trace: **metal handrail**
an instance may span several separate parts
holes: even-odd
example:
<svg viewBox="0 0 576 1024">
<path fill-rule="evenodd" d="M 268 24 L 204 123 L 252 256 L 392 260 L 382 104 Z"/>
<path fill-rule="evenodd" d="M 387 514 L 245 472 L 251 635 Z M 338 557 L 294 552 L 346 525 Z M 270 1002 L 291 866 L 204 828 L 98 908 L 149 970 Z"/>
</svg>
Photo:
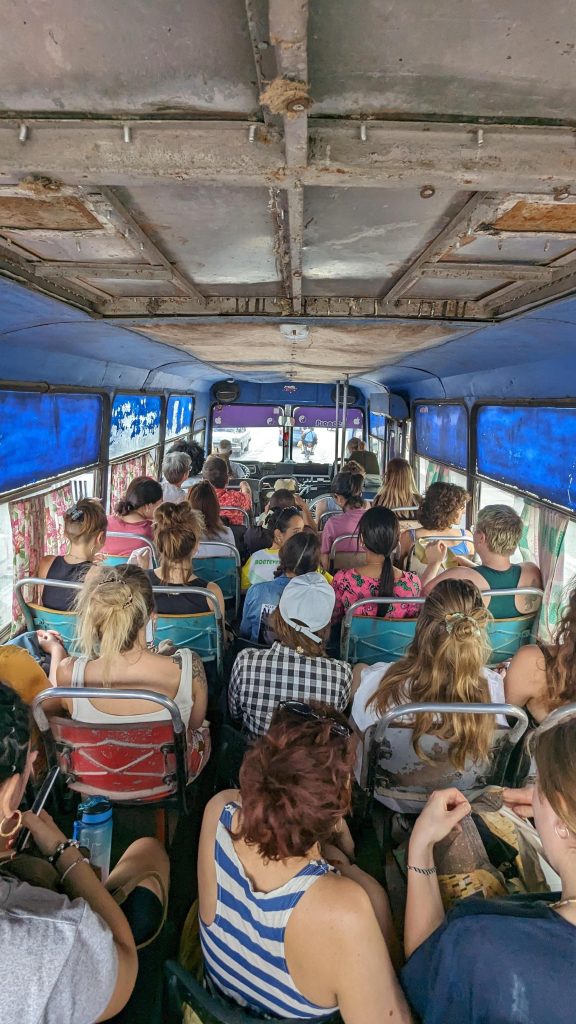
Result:
<svg viewBox="0 0 576 1024">
<path fill-rule="evenodd" d="M 342 540 L 356 539 L 360 544 L 358 531 L 354 533 L 350 533 L 339 535 L 333 542 L 330 551 L 330 559 L 332 560 L 337 552 L 336 550 L 337 546 Z M 361 551 L 360 547 L 358 547 L 358 551 Z"/>
<path fill-rule="evenodd" d="M 25 586 L 32 585 L 46 586 L 47 585 L 69 590 L 80 591 L 83 586 L 83 582 L 77 582 L 58 580 L 51 580 L 46 578 L 36 577 L 26 577 L 16 582 L 14 586 L 14 593 L 21 611 L 24 617 L 28 631 L 34 631 L 35 627 L 29 606 L 25 600 L 22 592 Z M 60 611 L 59 614 L 66 614 Z M 55 609 L 47 609 L 56 611 Z"/>
<path fill-rule="evenodd" d="M 220 506 L 220 513 L 227 512 L 241 513 L 244 520 L 244 524 L 247 528 L 250 524 L 250 515 L 248 511 L 237 506 Z"/>
<path fill-rule="evenodd" d="M 576 717 L 576 703 L 571 703 L 560 707 L 548 714 L 538 726 L 536 731 L 539 733 L 547 730 L 566 720 Z"/>
<path fill-rule="evenodd" d="M 369 728 L 364 735 L 360 786 L 372 794 L 376 764 L 376 752 L 383 740 L 387 729 L 398 719 L 408 716 L 426 713 L 439 714 L 485 714 L 498 715 L 517 719 L 516 725 L 506 731 L 506 741 L 512 746 L 524 735 L 529 723 L 528 715 L 524 709 L 512 704 L 504 703 L 472 703 L 421 702 L 401 705 L 391 709 L 385 713 L 376 725 Z"/>
<path fill-rule="evenodd" d="M 153 543 L 150 539 L 134 533 L 115 531 L 106 531 L 106 537 L 113 537 L 132 540 L 136 540 L 140 541 L 142 546 L 148 547 L 151 551 L 154 560 L 157 564 L 158 559 L 156 549 Z M 116 557 L 111 552 L 109 557 Z M 106 555 L 105 544 L 103 550 Z"/>
<path fill-rule="evenodd" d="M 321 501 L 333 496 L 331 493 L 329 493 L 318 495 L 311 500 L 308 507 L 309 507 L 310 512 L 314 515 L 317 504 Z"/>
<path fill-rule="evenodd" d="M 325 523 L 328 519 L 338 515 L 344 514 L 342 509 L 325 511 L 320 517 L 318 521 L 318 530 L 321 531 L 323 530 Z"/>
<path fill-rule="evenodd" d="M 390 509 L 395 513 L 409 511 L 419 511 L 420 506 L 401 506 Z"/>
<path fill-rule="evenodd" d="M 202 537 L 199 542 L 200 547 L 204 543 L 209 544 L 213 547 L 218 547 L 224 549 L 223 555 L 230 552 L 232 557 L 233 557 L 238 568 L 241 568 L 241 561 L 239 552 L 236 546 L 228 542 L 220 541 L 214 541 L 207 537 Z M 210 556 L 194 555 L 192 560 L 202 560 L 203 558 L 220 557 L 219 555 Z"/>
</svg>

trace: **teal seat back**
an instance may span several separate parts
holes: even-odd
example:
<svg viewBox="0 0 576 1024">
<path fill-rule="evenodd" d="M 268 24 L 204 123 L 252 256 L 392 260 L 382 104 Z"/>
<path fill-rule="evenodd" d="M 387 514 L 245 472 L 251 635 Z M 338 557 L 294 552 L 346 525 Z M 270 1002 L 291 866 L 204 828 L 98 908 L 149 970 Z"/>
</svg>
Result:
<svg viewBox="0 0 576 1024">
<path fill-rule="evenodd" d="M 71 648 L 77 636 L 77 617 L 75 613 L 59 611 L 32 604 L 28 606 L 32 617 L 34 630 L 56 630 L 61 636 L 67 649 Z"/>
<path fill-rule="evenodd" d="M 103 560 L 102 564 L 109 566 L 116 566 L 126 564 L 128 561 L 128 555 L 124 556 L 108 556 Z"/>
<path fill-rule="evenodd" d="M 192 563 L 193 569 L 200 579 L 218 584 L 222 591 L 225 600 L 237 600 L 239 588 L 239 578 L 236 560 L 232 557 L 214 556 L 215 557 L 195 558 Z"/>
<path fill-rule="evenodd" d="M 204 662 L 216 661 L 218 657 L 218 626 L 214 612 L 207 612 L 194 615 L 159 615 L 154 626 L 154 638 L 156 646 L 164 640 L 169 641 L 177 648 L 186 647 L 196 652 Z"/>
<path fill-rule="evenodd" d="M 493 665 L 510 659 L 519 648 L 531 642 L 533 625 L 536 617 L 532 615 L 509 619 L 494 620 L 489 623 L 487 629 L 489 641 L 492 648 L 489 664 Z"/>
<path fill-rule="evenodd" d="M 347 642 L 347 654 L 343 653 L 343 657 L 352 664 L 360 662 L 371 664 L 382 661 L 394 662 L 404 655 L 415 634 L 417 619 L 387 619 L 365 616 L 356 616 L 351 619 Z"/>
</svg>

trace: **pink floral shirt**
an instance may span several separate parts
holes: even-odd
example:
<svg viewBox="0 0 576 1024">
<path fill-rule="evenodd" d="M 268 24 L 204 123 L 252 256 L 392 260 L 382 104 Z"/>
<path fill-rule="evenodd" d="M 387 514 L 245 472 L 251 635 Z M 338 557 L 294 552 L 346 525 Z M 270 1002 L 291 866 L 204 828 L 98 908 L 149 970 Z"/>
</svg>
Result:
<svg viewBox="0 0 576 1024">
<path fill-rule="evenodd" d="M 345 569 L 335 573 L 332 585 L 335 591 L 336 599 L 332 621 L 339 621 L 356 601 L 366 598 L 378 596 L 379 580 L 371 577 L 365 577 L 355 569 Z M 421 582 L 419 576 L 412 572 L 403 572 L 400 578 L 395 582 L 392 596 L 396 598 L 415 597 L 421 597 Z M 417 617 L 420 609 L 419 605 L 408 604 L 393 607 L 385 617 L 399 619 Z M 377 605 L 366 605 L 357 611 L 359 615 L 375 617 L 377 610 Z"/>
</svg>

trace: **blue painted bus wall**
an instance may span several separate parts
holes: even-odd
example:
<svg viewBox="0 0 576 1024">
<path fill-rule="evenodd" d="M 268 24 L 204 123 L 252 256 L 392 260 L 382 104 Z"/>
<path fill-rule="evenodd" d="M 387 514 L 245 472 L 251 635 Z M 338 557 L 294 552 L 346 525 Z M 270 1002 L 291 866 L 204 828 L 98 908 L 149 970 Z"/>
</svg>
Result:
<svg viewBox="0 0 576 1024">
<path fill-rule="evenodd" d="M 97 463 L 99 459 L 103 413 L 103 400 L 99 395 L 85 394 L 46 394 L 27 392 L 1 391 L 0 399 L 0 492 L 9 491 Z"/>
<path fill-rule="evenodd" d="M 132 395 L 118 394 L 115 398 L 112 406 L 109 457 L 113 460 L 136 451 L 154 446 L 159 443 L 161 416 L 161 397 L 151 395 Z"/>
<path fill-rule="evenodd" d="M 467 470 L 468 422 L 466 407 L 460 404 L 437 404 L 429 403 L 416 403 L 414 410 L 414 438 L 415 450 L 420 456 L 441 462 L 459 469 Z"/>
<path fill-rule="evenodd" d="M 189 430 L 192 422 L 193 406 L 193 399 L 191 396 L 179 395 L 172 395 L 168 400 L 167 410 L 166 431 L 166 441 L 179 436 Z"/>
<path fill-rule="evenodd" d="M 508 484 L 568 509 L 576 510 L 576 409 L 547 406 L 533 406 L 517 407 L 497 405 L 486 405 L 478 407 L 476 416 L 477 452 L 477 472 L 494 480 Z"/>
</svg>

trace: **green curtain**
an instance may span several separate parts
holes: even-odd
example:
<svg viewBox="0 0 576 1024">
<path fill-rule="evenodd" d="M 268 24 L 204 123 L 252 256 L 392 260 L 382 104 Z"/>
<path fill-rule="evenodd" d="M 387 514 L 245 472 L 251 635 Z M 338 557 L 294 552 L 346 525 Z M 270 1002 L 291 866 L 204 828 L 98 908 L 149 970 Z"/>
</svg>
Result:
<svg viewBox="0 0 576 1024">
<path fill-rule="evenodd" d="M 569 520 L 559 512 L 547 509 L 540 509 L 538 519 L 538 559 L 544 583 L 544 596 L 539 625 L 538 635 L 548 643 L 553 639 L 562 614 L 564 594 L 566 584 L 565 573 L 565 539 Z"/>
</svg>

